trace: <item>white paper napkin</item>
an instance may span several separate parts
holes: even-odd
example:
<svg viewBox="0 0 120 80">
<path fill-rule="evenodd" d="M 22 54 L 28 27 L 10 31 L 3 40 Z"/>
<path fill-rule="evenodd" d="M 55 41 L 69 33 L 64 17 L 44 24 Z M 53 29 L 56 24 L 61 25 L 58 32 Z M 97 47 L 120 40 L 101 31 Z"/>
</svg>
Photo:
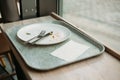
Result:
<svg viewBox="0 0 120 80">
<path fill-rule="evenodd" d="M 79 56 L 83 54 L 89 47 L 86 45 L 81 44 L 76 42 L 72 40 L 71 40 L 64 45 L 59 48 L 51 53 L 51 55 L 52 55 L 59 58 L 69 62 L 74 60 Z"/>
</svg>

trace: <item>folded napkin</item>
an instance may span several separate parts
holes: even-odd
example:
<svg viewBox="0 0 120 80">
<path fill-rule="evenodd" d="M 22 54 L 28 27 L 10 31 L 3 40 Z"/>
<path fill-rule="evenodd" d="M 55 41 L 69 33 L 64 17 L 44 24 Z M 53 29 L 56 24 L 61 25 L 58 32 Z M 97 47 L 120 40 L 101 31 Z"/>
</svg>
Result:
<svg viewBox="0 0 120 80">
<path fill-rule="evenodd" d="M 86 45 L 81 44 L 76 42 L 72 40 L 69 41 L 65 44 L 51 53 L 51 55 L 52 55 L 59 58 L 69 62 L 72 61 L 73 61 L 78 57 L 84 53 L 89 47 Z"/>
</svg>

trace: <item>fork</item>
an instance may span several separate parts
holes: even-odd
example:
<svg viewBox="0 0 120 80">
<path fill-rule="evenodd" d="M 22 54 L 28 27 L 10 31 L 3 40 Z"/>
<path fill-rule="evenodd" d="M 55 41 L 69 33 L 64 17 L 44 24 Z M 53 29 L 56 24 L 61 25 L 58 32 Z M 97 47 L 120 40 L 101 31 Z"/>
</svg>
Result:
<svg viewBox="0 0 120 80">
<path fill-rule="evenodd" d="M 49 32 L 36 39 L 35 41 L 31 42 L 32 45 L 36 42 L 40 40 L 41 38 L 46 37 L 53 34 L 53 31 Z"/>
<path fill-rule="evenodd" d="M 45 33 L 47 31 L 43 30 L 39 33 L 40 34 L 26 41 L 25 44 L 29 43 L 30 41 L 36 38 L 42 37 Z"/>
</svg>

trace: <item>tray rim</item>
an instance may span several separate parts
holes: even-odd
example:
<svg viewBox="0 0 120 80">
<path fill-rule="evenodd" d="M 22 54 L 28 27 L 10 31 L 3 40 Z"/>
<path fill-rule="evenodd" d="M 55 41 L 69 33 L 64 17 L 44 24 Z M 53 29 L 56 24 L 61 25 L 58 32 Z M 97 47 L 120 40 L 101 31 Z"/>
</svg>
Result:
<svg viewBox="0 0 120 80">
<path fill-rule="evenodd" d="M 29 67 L 35 70 L 43 71 L 47 71 L 51 70 L 62 67 L 63 66 L 64 66 L 76 63 L 80 61 L 82 61 L 93 57 L 101 55 L 105 50 L 105 49 L 104 45 L 99 42 L 85 33 L 83 32 L 78 28 L 74 26 L 71 26 L 71 25 L 66 23 L 66 22 L 59 20 L 61 21 L 57 20 L 56 21 L 52 21 L 53 23 L 56 22 L 62 22 L 68 25 L 70 25 L 69 27 L 73 28 L 78 31 L 83 33 L 81 34 L 84 35 L 88 37 L 93 41 L 100 45 L 102 47 L 102 51 L 101 49 L 99 53 L 96 54 L 98 55 L 94 55 L 80 60 L 76 60 L 72 62 L 70 62 L 60 65 L 56 67 L 57 66 L 50 68 L 44 68 L 40 69 L 33 67 L 30 65 L 24 60 L 28 67 Z"/>
<path fill-rule="evenodd" d="M 65 22 L 66 21 L 58 20 L 56 19 L 56 21 L 60 21 L 65 23 L 69 25 L 73 28 L 81 32 L 92 40 L 99 44 L 100 44 L 103 49 L 96 55 L 90 57 L 80 60 L 76 60 L 72 62 L 60 65 L 56 67 L 54 67 L 47 69 L 39 69 L 35 68 L 30 65 L 22 58 L 26 65 L 31 68 L 35 70 L 44 71 L 46 71 L 54 69 L 67 65 L 75 63 L 80 61 L 94 57 L 99 55 L 103 53 L 105 49 L 104 45 L 103 45 L 99 42 L 88 35 L 80 30 L 80 29 L 76 27 Z M 20 53 L 19 55 L 22 57 L 22 55 Z M 55 19 L 54 17 L 53 18 Z M 15 47 L 15 46 L 14 45 L 14 47 Z M 18 52 L 19 54 L 19 51 Z"/>
</svg>

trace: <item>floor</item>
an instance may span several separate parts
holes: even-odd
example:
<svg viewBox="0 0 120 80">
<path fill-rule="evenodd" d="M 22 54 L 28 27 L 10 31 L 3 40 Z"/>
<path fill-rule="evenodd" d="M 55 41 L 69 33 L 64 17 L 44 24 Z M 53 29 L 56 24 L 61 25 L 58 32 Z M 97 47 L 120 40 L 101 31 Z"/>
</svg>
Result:
<svg viewBox="0 0 120 80">
<path fill-rule="evenodd" d="M 6 68 L 5 69 L 10 73 L 12 73 L 12 69 L 9 62 L 8 61 L 8 60 L 5 56 L 4 59 L 6 63 Z M 16 75 L 14 76 L 13 77 L 14 80 L 18 80 Z"/>
<path fill-rule="evenodd" d="M 70 18 L 72 22 L 72 19 L 81 20 L 79 19 L 80 17 L 83 21 L 80 22 L 84 22 L 85 19 L 89 19 L 90 20 L 99 22 L 105 24 L 103 23 L 107 24 L 105 23 L 109 24 L 106 26 L 111 25 L 112 25 L 111 27 L 117 27 L 120 31 L 120 0 L 63 0 L 64 4 L 63 5 L 63 13 L 64 13 L 63 17 L 69 20 Z M 11 69 L 8 62 L 7 61 L 7 66 L 6 68 L 10 73 L 11 71 Z M 119 40 L 120 39 L 120 35 L 118 35 L 120 32 L 115 32 L 115 36 L 117 34 L 116 40 L 117 39 Z M 90 27 L 86 29 L 89 31 L 90 29 Z M 97 28 L 101 29 L 101 27 L 99 27 Z M 119 46 L 119 44 L 117 44 L 115 45 Z M 16 80 L 17 80 L 16 76 L 15 79 Z M 92 23 L 90 22 L 89 22 L 90 24 Z M 6 59 L 4 60 L 8 61 Z M 110 28 L 112 29 L 114 28 Z M 84 30 L 84 27 L 83 28 Z"/>
</svg>

